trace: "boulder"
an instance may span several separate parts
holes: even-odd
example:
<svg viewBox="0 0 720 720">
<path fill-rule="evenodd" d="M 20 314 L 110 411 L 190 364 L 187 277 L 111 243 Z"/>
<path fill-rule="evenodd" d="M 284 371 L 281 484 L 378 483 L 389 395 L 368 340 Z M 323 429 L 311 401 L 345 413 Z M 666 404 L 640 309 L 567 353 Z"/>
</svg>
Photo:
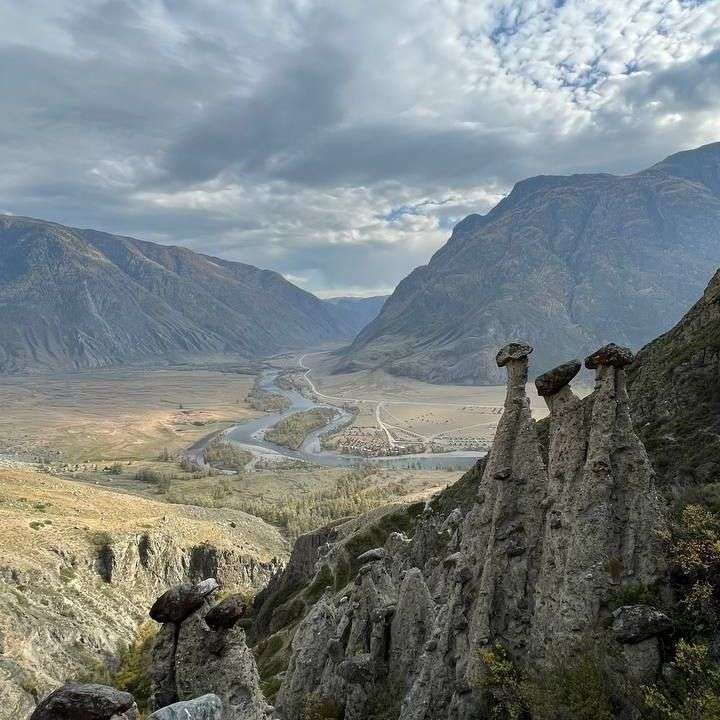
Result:
<svg viewBox="0 0 720 720">
<path fill-rule="evenodd" d="M 610 343 L 600 348 L 585 359 L 585 367 L 589 369 L 596 369 L 602 366 L 608 366 L 616 368 L 623 368 L 631 364 L 634 359 L 634 353 L 628 348 L 619 346 L 613 343 Z"/>
<path fill-rule="evenodd" d="M 214 592 L 219 586 L 215 578 L 209 578 L 196 584 L 190 583 L 183 583 L 168 590 L 155 601 L 149 613 L 151 618 L 160 623 L 181 623 L 201 606 L 205 598 Z"/>
<path fill-rule="evenodd" d="M 612 615 L 612 631 L 615 638 L 621 643 L 634 644 L 650 638 L 670 632 L 673 626 L 670 618 L 655 608 L 647 605 L 637 605 L 633 606 L 623 606 L 614 611 Z"/>
<path fill-rule="evenodd" d="M 137 717 L 137 708 L 132 695 L 107 686 L 96 684 L 81 684 L 69 683 L 55 690 L 39 704 L 31 715 L 29 720 L 109 720 L 116 716 L 129 720 Z"/>
<path fill-rule="evenodd" d="M 382 560 L 386 557 L 386 552 L 383 548 L 379 547 L 367 551 L 358 556 L 357 559 L 360 563 L 367 563 Z"/>
<path fill-rule="evenodd" d="M 207 694 L 192 700 L 178 702 L 160 709 L 152 713 L 147 720 L 221 720 L 222 716 L 222 703 L 219 697 L 214 694 Z"/>
<path fill-rule="evenodd" d="M 496 356 L 496 362 L 499 367 L 504 367 L 512 360 L 520 360 L 528 357 L 533 351 L 533 347 L 525 343 L 517 342 L 512 342 L 502 347 L 498 352 Z"/>
<path fill-rule="evenodd" d="M 209 627 L 215 630 L 231 628 L 237 621 L 243 617 L 247 609 L 247 605 L 242 596 L 238 594 L 234 594 L 227 597 L 211 609 L 205 616 L 205 620 Z"/>
<path fill-rule="evenodd" d="M 570 382 L 578 373 L 582 366 L 580 360 L 575 359 L 560 365 L 537 377 L 535 383 L 539 395 L 543 397 L 554 395 Z"/>
</svg>

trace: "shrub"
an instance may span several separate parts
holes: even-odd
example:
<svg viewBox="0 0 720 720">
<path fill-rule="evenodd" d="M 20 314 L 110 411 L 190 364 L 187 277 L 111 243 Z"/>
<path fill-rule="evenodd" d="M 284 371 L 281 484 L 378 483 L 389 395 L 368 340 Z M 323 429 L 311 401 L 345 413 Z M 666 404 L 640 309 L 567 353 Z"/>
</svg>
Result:
<svg viewBox="0 0 720 720">
<path fill-rule="evenodd" d="M 707 644 L 691 644 L 682 640 L 678 643 L 670 682 L 644 687 L 644 701 L 649 717 L 655 720 L 715 720 L 720 717 L 720 668 L 712 661 Z"/>
<path fill-rule="evenodd" d="M 154 470 L 150 468 L 141 468 L 134 474 L 134 479 L 137 481 L 143 482 L 151 484 L 158 484 L 161 480 L 161 474 Z"/>
<path fill-rule="evenodd" d="M 112 475 L 121 475 L 123 471 L 123 467 L 121 463 L 115 461 L 108 469 L 108 473 Z"/>
</svg>

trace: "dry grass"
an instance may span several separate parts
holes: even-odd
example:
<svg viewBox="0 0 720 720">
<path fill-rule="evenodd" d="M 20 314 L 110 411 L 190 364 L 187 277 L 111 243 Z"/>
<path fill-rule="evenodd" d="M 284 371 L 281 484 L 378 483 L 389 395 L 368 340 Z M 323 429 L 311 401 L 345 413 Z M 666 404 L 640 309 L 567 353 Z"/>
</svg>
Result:
<svg viewBox="0 0 720 720">
<path fill-rule="evenodd" d="M 286 544 L 277 530 L 259 519 L 232 509 L 221 510 L 170 504 L 61 479 L 37 471 L 0 469 L 0 565 L 28 569 L 56 565 L 58 548 L 64 553 L 83 552 L 100 532 L 113 535 L 136 534 L 144 529 L 167 527 L 180 544 L 195 545 L 207 542 L 220 548 L 231 547 L 254 554 L 263 561 L 286 553 Z"/>
<path fill-rule="evenodd" d="M 227 427 L 230 423 L 259 416 L 244 400 L 253 382 L 253 377 L 207 370 L 150 370 L 128 369 L 96 371 L 52 376 L 6 377 L 0 385 L 0 451 L 22 453 L 40 457 L 59 450 L 64 460 L 73 462 L 156 457 L 165 447 L 174 452 L 214 431 Z"/>
</svg>

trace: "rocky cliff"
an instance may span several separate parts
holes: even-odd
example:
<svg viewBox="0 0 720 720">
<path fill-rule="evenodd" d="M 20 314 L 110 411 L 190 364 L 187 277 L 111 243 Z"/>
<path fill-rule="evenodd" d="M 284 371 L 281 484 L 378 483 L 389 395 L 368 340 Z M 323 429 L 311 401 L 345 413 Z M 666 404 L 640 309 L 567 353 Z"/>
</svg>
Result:
<svg viewBox="0 0 720 720">
<path fill-rule="evenodd" d="M 672 156 L 647 170 L 623 177 L 607 175 L 542 176 L 518 182 L 510 194 L 485 216 L 471 215 L 457 225 L 446 245 L 424 266 L 416 269 L 399 284 L 377 318 L 362 331 L 338 365 L 341 370 L 379 366 L 393 373 L 440 383 L 494 384 L 503 381 L 493 360 L 496 348 L 508 337 L 524 337 L 537 347 L 536 366 L 540 372 L 612 339 L 636 349 L 676 323 L 706 285 L 711 272 L 720 262 L 720 142 Z"/>
<path fill-rule="evenodd" d="M 579 369 L 578 362 L 563 366 L 537 381 L 551 413 L 547 451 L 541 449 L 525 391 L 531 347 L 517 342 L 502 349 L 496 362 L 508 372 L 505 408 L 488 461 L 423 509 L 403 512 L 404 527 L 392 517 L 370 518 L 359 525 L 326 529 L 305 538 L 282 575 L 258 598 L 255 631 L 261 672 L 266 676 L 278 671 L 277 715 L 285 720 L 300 720 L 318 708 L 343 719 L 458 720 L 491 716 L 486 655 L 499 647 L 518 668 L 540 669 L 581 652 L 589 643 L 612 642 L 616 673 L 637 682 L 652 682 L 660 665 L 659 636 L 668 630 L 667 618 L 650 607 L 638 605 L 615 608 L 614 600 L 633 587 L 652 587 L 664 574 L 658 533 L 664 528 L 651 465 L 630 419 L 625 370 L 633 354 L 611 344 L 586 359 L 586 366 L 596 372 L 596 391 L 583 403 L 566 384 Z"/>
<path fill-rule="evenodd" d="M 147 618 L 147 608 L 158 594 L 178 582 L 216 577 L 225 588 L 258 589 L 282 566 L 286 545 L 275 529 L 244 513 L 169 505 L 57 479 L 42 473 L 0 469 L 0 698 L 0 720 L 24 719 L 40 698 L 65 680 L 76 680 L 92 671 L 95 666 L 114 659 L 120 644 L 133 640 L 137 626 Z"/>
</svg>

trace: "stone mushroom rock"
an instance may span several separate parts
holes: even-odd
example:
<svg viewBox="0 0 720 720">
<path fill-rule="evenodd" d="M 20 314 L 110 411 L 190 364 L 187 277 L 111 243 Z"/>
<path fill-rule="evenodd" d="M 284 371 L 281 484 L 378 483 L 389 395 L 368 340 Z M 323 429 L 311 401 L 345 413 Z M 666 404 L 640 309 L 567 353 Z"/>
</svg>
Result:
<svg viewBox="0 0 720 720">
<path fill-rule="evenodd" d="M 223 707 L 220 699 L 217 695 L 210 693 L 188 701 L 181 701 L 160 709 L 148 716 L 148 720 L 221 720 Z"/>
<path fill-rule="evenodd" d="M 107 686 L 96 684 L 83 684 L 69 683 L 55 690 L 41 702 L 30 716 L 29 720 L 108 720 L 117 717 L 133 720 L 138 717 L 137 708 L 132 695 Z"/>
<path fill-rule="evenodd" d="M 631 364 L 634 359 L 634 353 L 628 348 L 620 346 L 613 343 L 609 343 L 588 356 L 585 360 L 585 367 L 589 369 L 596 369 L 602 366 L 608 366 L 616 368 L 623 368 Z"/>
<path fill-rule="evenodd" d="M 260 679 L 253 655 L 247 645 L 244 631 L 237 623 L 228 629 L 212 630 L 204 620 L 207 607 L 197 611 L 180 626 L 175 657 L 175 677 L 178 699 L 187 701 L 209 692 L 220 698 L 222 705 L 221 720 L 264 720 L 267 705 L 259 686 Z"/>
<path fill-rule="evenodd" d="M 234 594 L 227 597 L 212 608 L 205 616 L 205 621 L 209 627 L 215 630 L 231 628 L 237 621 L 243 617 L 247 609 L 247 605 L 242 596 L 238 594 Z"/>
<path fill-rule="evenodd" d="M 532 346 L 521 342 L 512 342 L 502 347 L 498 352 L 496 356 L 496 362 L 499 367 L 504 367 L 512 360 L 520 360 L 529 356 L 533 351 Z"/>
<path fill-rule="evenodd" d="M 539 395 L 545 397 L 553 395 L 557 393 L 571 381 L 578 373 L 582 366 L 580 360 L 575 359 L 562 364 L 542 374 L 535 379 L 535 384 Z"/>
<path fill-rule="evenodd" d="M 198 583 L 183 583 L 172 588 L 167 591 L 157 599 L 150 610 L 149 614 L 152 619 L 160 623 L 180 623 L 201 607 L 206 597 L 207 597 L 220 587 L 214 578 L 209 578 Z"/>
<path fill-rule="evenodd" d="M 670 632 L 673 626 L 671 619 L 666 615 L 652 606 L 641 605 L 623 606 L 614 611 L 612 615 L 612 633 L 619 642 L 631 644 L 635 643 Z"/>
</svg>

